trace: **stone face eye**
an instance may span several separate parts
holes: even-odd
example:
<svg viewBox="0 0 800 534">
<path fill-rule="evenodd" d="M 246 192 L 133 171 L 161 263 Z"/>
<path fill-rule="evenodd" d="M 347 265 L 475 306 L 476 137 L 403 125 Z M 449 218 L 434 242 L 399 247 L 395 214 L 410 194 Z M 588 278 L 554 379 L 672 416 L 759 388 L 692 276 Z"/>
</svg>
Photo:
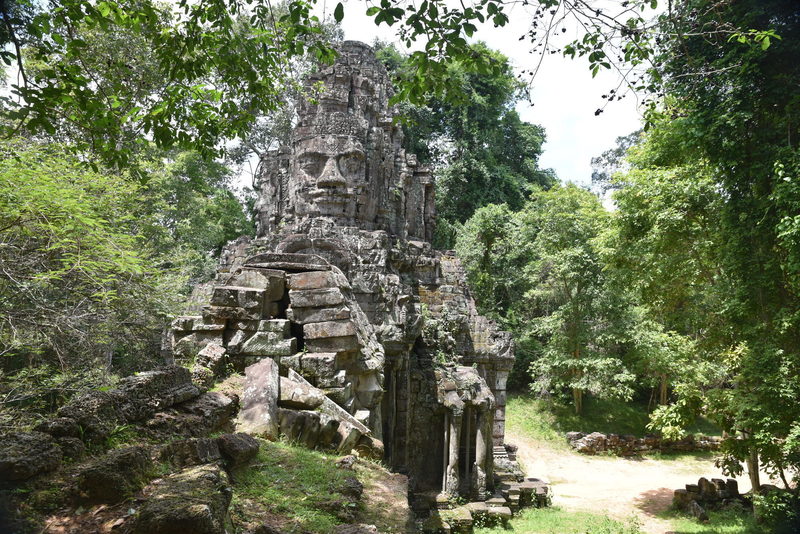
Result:
<svg viewBox="0 0 800 534">
<path fill-rule="evenodd" d="M 325 157 L 319 154 L 305 154 L 298 159 L 301 170 L 306 174 L 312 177 L 318 177 L 321 173 L 324 167 Z"/>
<path fill-rule="evenodd" d="M 340 155 L 338 162 L 339 170 L 343 177 L 351 179 L 357 179 L 362 177 L 364 173 L 364 154 L 356 153 Z"/>
</svg>

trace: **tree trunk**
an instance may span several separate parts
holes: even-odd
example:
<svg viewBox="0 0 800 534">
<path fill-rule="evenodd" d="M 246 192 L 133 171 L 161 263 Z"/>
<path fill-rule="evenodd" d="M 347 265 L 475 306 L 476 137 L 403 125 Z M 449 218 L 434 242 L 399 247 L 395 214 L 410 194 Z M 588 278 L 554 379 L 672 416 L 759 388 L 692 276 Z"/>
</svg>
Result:
<svg viewBox="0 0 800 534">
<path fill-rule="evenodd" d="M 572 389 L 575 411 L 576 414 L 579 415 L 582 413 L 583 393 L 582 389 L 574 388 Z"/>
<path fill-rule="evenodd" d="M 659 397 L 659 405 L 667 405 L 668 382 L 667 375 L 662 373 L 661 377 Z"/>
<path fill-rule="evenodd" d="M 758 494 L 760 486 L 759 463 L 757 450 L 753 447 L 752 447 L 746 462 L 748 473 L 751 483 L 752 489 L 754 494 Z"/>
</svg>

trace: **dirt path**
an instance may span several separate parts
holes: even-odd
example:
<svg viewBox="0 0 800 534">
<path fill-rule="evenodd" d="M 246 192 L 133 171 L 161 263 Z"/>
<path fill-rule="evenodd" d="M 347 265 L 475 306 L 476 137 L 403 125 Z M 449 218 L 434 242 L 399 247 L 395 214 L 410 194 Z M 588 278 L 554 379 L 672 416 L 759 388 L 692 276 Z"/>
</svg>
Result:
<svg viewBox="0 0 800 534">
<path fill-rule="evenodd" d="M 580 455 L 569 450 L 555 448 L 550 444 L 529 439 L 507 430 L 506 441 L 519 446 L 518 457 L 528 475 L 546 480 L 552 485 L 553 503 L 566 509 L 590 511 L 609 515 L 615 518 L 625 520 L 635 514 L 642 524 L 643 530 L 649 534 L 662 534 L 670 532 L 668 521 L 657 518 L 656 514 L 670 507 L 674 490 L 688 483 L 695 483 L 699 477 L 724 478 L 711 460 L 690 458 L 679 460 L 627 459 L 612 457 L 595 457 Z M 738 479 L 740 492 L 745 492 L 751 488 L 746 475 Z"/>
</svg>

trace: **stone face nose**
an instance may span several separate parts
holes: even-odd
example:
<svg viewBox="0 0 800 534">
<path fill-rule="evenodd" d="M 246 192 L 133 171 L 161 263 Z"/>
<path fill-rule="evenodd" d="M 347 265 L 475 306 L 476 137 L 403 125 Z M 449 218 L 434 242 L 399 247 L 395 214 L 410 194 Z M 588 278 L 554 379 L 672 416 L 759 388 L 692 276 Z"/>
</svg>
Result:
<svg viewBox="0 0 800 534">
<path fill-rule="evenodd" d="M 338 166 L 336 157 L 329 157 L 326 162 L 324 167 L 317 181 L 317 186 L 322 188 L 326 187 L 330 188 L 337 187 L 346 186 L 347 182 L 341 173 Z"/>
</svg>

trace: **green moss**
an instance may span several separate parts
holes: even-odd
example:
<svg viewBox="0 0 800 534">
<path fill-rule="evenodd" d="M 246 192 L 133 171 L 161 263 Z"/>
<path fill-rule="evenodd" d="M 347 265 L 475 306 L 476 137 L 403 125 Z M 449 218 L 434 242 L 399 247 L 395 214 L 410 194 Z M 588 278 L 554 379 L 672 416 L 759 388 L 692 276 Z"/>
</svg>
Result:
<svg viewBox="0 0 800 534">
<path fill-rule="evenodd" d="M 258 514 L 259 509 L 268 513 L 271 517 L 282 516 L 288 523 L 282 527 L 289 532 L 327 533 L 343 521 L 337 517 L 337 506 L 345 507 L 349 505 L 338 491 L 344 484 L 344 479 L 353 473 L 336 468 L 334 463 L 335 457 L 282 442 L 263 442 L 258 455 L 252 464 L 234 473 L 235 489 L 235 498 L 232 504 L 234 515 L 245 520 Z"/>
<path fill-rule="evenodd" d="M 527 509 L 510 520 L 508 526 L 500 525 L 475 529 L 475 534 L 501 534 L 518 533 L 555 534 L 642 534 L 635 517 L 625 522 L 621 522 L 602 515 L 585 512 L 566 511 L 557 507 L 537 509 Z"/>
</svg>

